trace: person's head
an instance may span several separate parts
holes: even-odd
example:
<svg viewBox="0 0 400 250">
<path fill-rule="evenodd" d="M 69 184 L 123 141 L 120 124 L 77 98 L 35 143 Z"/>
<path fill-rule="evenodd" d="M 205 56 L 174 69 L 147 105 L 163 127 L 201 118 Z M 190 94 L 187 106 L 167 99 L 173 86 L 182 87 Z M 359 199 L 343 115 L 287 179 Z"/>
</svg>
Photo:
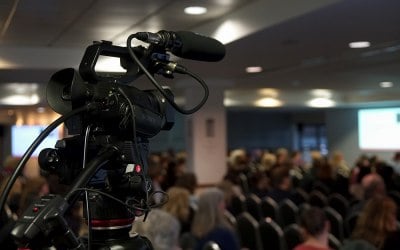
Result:
<svg viewBox="0 0 400 250">
<path fill-rule="evenodd" d="M 328 235 L 330 230 L 330 224 L 324 212 L 321 208 L 315 207 L 311 207 L 307 209 L 306 209 L 302 212 L 300 216 L 299 223 L 303 230 L 306 239 L 310 237 L 318 238 L 322 235 Z"/>
<path fill-rule="evenodd" d="M 261 165 L 260 167 L 262 171 L 270 171 L 271 168 L 276 164 L 277 160 L 277 159 L 276 155 L 272 153 L 267 152 L 263 154 L 261 160 Z"/>
<path fill-rule="evenodd" d="M 164 204 L 162 208 L 163 210 L 168 212 L 174 216 L 179 220 L 182 221 L 186 221 L 189 215 L 190 211 L 189 202 L 189 198 L 190 194 L 188 190 L 184 188 L 180 187 L 172 187 L 167 190 L 168 199 L 168 203 Z"/>
<path fill-rule="evenodd" d="M 328 180 L 334 178 L 334 172 L 335 172 L 332 165 L 326 161 L 324 160 L 322 160 L 319 165 L 315 165 L 316 175 L 319 180 Z"/>
<path fill-rule="evenodd" d="M 198 204 L 198 208 L 195 214 L 192 225 L 192 233 L 198 237 L 202 237 L 213 229 L 218 226 L 223 226 L 228 227 L 224 217 L 225 205 L 225 199 L 223 191 L 217 188 L 208 188 L 202 192 L 199 196 Z"/>
<path fill-rule="evenodd" d="M 397 228 L 397 222 L 396 217 L 397 211 L 397 207 L 394 201 L 390 197 L 384 196 L 377 196 L 370 199 L 366 204 L 360 214 L 357 220 L 355 228 L 352 235 L 352 238 L 357 239 L 362 239 L 367 241 L 379 248 L 382 247 L 386 237 L 389 233 L 394 232 Z"/>
<path fill-rule="evenodd" d="M 177 153 L 175 158 L 177 165 L 182 167 L 183 168 L 179 170 L 182 171 L 182 173 L 186 172 L 187 155 L 187 153 L 185 152 L 181 152 Z"/>
<path fill-rule="evenodd" d="M 154 248 L 160 250 L 171 250 L 178 249 L 179 236 L 180 230 L 180 224 L 178 220 L 173 216 L 165 211 L 158 209 L 153 209 L 148 215 L 147 219 L 143 222 L 139 217 L 134 223 L 130 234 L 138 234 L 147 237 L 151 242 Z"/>
<path fill-rule="evenodd" d="M 394 162 L 400 162 L 400 152 L 395 152 L 392 159 L 393 159 Z"/>
<path fill-rule="evenodd" d="M 386 189 L 385 184 L 383 178 L 379 175 L 375 173 L 371 173 L 363 177 L 361 181 L 361 185 L 363 190 L 363 198 L 366 200 L 378 195 L 385 195 L 386 193 Z"/>
<path fill-rule="evenodd" d="M 272 188 L 284 190 L 289 190 L 292 186 L 290 175 L 290 170 L 288 167 L 282 166 L 278 166 L 274 168 L 273 168 L 270 173 L 270 179 Z"/>
<path fill-rule="evenodd" d="M 231 181 L 227 180 L 222 180 L 221 182 L 217 184 L 217 188 L 221 190 L 223 192 L 226 206 L 229 207 L 231 204 L 232 198 L 235 196 L 241 195 L 241 189 L 237 186 L 234 185 Z"/>
<path fill-rule="evenodd" d="M 296 150 L 291 152 L 291 156 L 290 156 L 292 164 L 298 166 L 298 165 L 302 165 L 304 163 L 303 160 L 303 156 L 301 151 Z"/>
<path fill-rule="evenodd" d="M 235 149 L 230 152 L 228 161 L 228 165 L 230 169 L 230 170 L 237 171 L 241 171 L 246 168 L 247 162 L 247 155 L 245 150 L 243 149 Z"/>
<path fill-rule="evenodd" d="M 154 183 L 154 181 L 158 182 L 162 182 L 166 172 L 161 163 L 161 158 L 159 155 L 155 154 L 151 154 L 148 158 L 148 174 L 150 178 L 151 178 Z"/>
<path fill-rule="evenodd" d="M 342 163 L 344 161 L 344 157 L 342 152 L 340 151 L 334 151 L 332 155 L 331 156 L 331 160 L 332 164 L 336 165 Z"/>
<path fill-rule="evenodd" d="M 276 158 L 277 162 L 275 162 L 279 165 L 286 165 L 286 164 L 289 160 L 289 151 L 285 148 L 278 148 L 276 151 Z"/>
<path fill-rule="evenodd" d="M 184 172 L 177 180 L 175 186 L 180 187 L 182 187 L 186 189 L 191 193 L 189 194 L 194 194 L 195 191 L 197 187 L 197 178 L 195 174 L 191 172 Z"/>
</svg>

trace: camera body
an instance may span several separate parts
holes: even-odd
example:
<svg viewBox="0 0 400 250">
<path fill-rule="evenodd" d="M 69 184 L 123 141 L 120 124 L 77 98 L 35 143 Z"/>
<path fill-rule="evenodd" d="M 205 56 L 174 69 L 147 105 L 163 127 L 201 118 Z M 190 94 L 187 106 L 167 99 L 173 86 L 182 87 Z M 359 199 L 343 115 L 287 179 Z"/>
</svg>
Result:
<svg viewBox="0 0 400 250">
<path fill-rule="evenodd" d="M 128 234 L 135 217 L 148 213 L 149 207 L 149 193 L 151 189 L 151 182 L 147 175 L 148 139 L 165 130 L 171 129 L 174 123 L 174 109 L 166 100 L 165 93 L 169 94 L 168 99 L 173 99 L 172 92 L 166 89 L 164 95 L 156 90 L 140 90 L 130 84 L 143 73 L 129 55 L 127 48 L 114 46 L 109 42 L 96 42 L 87 48 L 80 65 L 79 72 L 71 68 L 60 70 L 51 77 L 46 90 L 48 103 L 53 110 L 63 115 L 87 105 L 95 106 L 87 112 L 77 114 L 64 122 L 69 136 L 58 141 L 54 147 L 42 150 L 39 155 L 39 164 L 43 172 L 57 175 L 61 183 L 71 186 L 71 190 L 66 197 L 51 195 L 43 197 L 32 203 L 30 207 L 17 222 L 11 233 L 17 243 L 35 248 L 51 245 L 76 249 L 85 249 L 85 245 L 90 244 L 97 249 L 114 246 L 123 246 L 127 249 L 151 249 L 151 243 L 144 237 L 137 236 L 133 238 Z M 70 231 L 64 217 L 70 206 L 78 200 L 84 200 L 88 203 L 84 209 L 91 218 L 86 218 L 93 232 L 91 240 L 79 239 Z M 124 74 L 101 74 L 95 71 L 95 66 L 100 55 L 112 56 L 120 58 L 121 65 L 128 71 Z M 165 51 L 149 50 L 139 46 L 132 49 L 152 75 L 159 72 L 157 60 Z M 86 196 L 81 194 L 86 189 Z"/>
</svg>

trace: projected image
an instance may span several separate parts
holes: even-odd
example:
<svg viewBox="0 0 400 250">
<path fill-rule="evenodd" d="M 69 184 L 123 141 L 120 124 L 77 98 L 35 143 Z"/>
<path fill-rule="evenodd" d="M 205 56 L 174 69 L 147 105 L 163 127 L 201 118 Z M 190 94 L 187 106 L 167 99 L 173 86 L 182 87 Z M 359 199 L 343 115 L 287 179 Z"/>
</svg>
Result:
<svg viewBox="0 0 400 250">
<path fill-rule="evenodd" d="M 11 131 L 11 138 L 12 156 L 19 157 L 23 155 L 32 143 L 47 126 L 36 125 L 32 126 L 25 125 L 23 126 L 12 126 Z M 52 131 L 46 139 L 42 141 L 42 142 L 34 152 L 31 156 L 38 156 L 41 150 L 45 148 L 54 148 L 55 144 L 59 138 L 59 130 L 57 129 Z"/>
<path fill-rule="evenodd" d="M 400 150 L 400 108 L 385 108 L 383 109 L 366 109 L 358 111 L 358 119 L 359 145 L 360 149 L 365 150 L 385 150 L 389 151 Z"/>
</svg>

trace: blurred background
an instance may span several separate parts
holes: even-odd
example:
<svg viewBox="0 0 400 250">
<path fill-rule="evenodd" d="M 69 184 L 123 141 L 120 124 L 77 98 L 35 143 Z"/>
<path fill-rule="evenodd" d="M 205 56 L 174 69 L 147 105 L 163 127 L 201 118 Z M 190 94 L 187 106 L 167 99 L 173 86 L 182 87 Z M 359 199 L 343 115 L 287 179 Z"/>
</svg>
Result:
<svg viewBox="0 0 400 250">
<path fill-rule="evenodd" d="M 60 69 L 71 67 L 77 69 L 86 47 L 94 41 L 106 40 L 125 47 L 128 35 L 141 31 L 156 32 L 163 29 L 172 31 L 187 30 L 215 38 L 226 45 L 226 57 L 220 62 L 203 62 L 175 59 L 205 80 L 211 90 L 222 94 L 219 98 L 212 98 L 224 106 L 217 115 L 226 119 L 223 124 L 226 135 L 226 150 L 242 147 L 248 149 L 274 149 L 281 147 L 302 151 L 319 150 L 325 154 L 335 149 L 341 149 L 350 163 L 361 153 L 376 153 L 387 159 L 400 147 L 394 143 L 384 143 L 390 141 L 399 141 L 400 131 L 396 120 L 383 124 L 384 116 L 368 115 L 366 124 L 382 121 L 360 131 L 359 109 L 393 108 L 389 111 L 398 119 L 400 72 L 400 17 L 398 13 L 400 2 L 396 0 L 310 0 L 304 1 L 282 0 L 169 0 L 164 1 L 128 0 L 107 1 L 103 0 L 83 0 L 76 2 L 64 0 L 1 0 L 0 5 L 0 111 L 1 161 L 9 154 L 17 154 L 13 146 L 22 140 L 14 138 L 11 133 L 22 135 L 22 131 L 12 132 L 15 126 L 29 125 L 29 134 L 41 129 L 59 116 L 47 105 L 45 89 L 50 77 Z M 177 114 L 174 129 L 162 132 L 151 140 L 151 151 L 174 150 L 179 151 L 187 149 L 187 117 Z M 179 77 L 166 81 L 174 93 L 176 102 L 182 106 L 188 105 L 190 99 L 201 98 L 187 91 L 196 87 L 194 81 Z M 371 144 L 361 145 L 361 132 L 368 138 L 379 127 L 382 131 L 376 137 L 384 140 L 383 148 L 372 148 Z M 98 71 L 120 71 L 118 61 L 103 60 L 96 66 Z M 136 87 L 146 89 L 154 87 L 143 77 L 131 84 Z M 63 136 L 65 132 L 61 129 L 52 136 L 54 140 Z M 32 129 L 32 125 L 40 126 Z"/>
</svg>

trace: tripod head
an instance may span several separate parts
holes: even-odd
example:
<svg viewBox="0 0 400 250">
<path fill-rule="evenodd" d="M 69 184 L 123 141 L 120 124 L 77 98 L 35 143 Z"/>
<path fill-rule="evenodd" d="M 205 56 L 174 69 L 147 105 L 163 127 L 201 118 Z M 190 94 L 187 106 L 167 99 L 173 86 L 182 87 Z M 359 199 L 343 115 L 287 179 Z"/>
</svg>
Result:
<svg viewBox="0 0 400 250">
<path fill-rule="evenodd" d="M 69 192 L 64 196 L 51 194 L 34 201 L 17 222 L 11 233 L 17 244 L 25 249 L 40 249 L 52 246 L 62 249 L 110 249 L 117 246 L 121 249 L 152 249 L 150 241 L 139 235 L 129 236 L 132 223 L 138 216 L 146 215 L 156 205 L 151 202 L 151 182 L 147 174 L 147 159 L 149 151 L 149 139 L 163 130 L 170 130 L 174 123 L 174 114 L 175 110 L 187 115 L 196 111 L 205 103 L 208 96 L 208 88 L 200 78 L 183 67 L 169 61 L 168 48 L 153 44 L 147 47 L 131 47 L 133 35 L 128 38 L 127 47 L 114 46 L 111 42 L 96 42 L 87 48 L 79 67 L 79 73 L 71 68 L 60 70 L 51 77 L 47 87 L 47 101 L 51 108 L 62 116 L 45 130 L 30 147 L 17 167 L 16 172 L 20 171 L 26 160 L 45 136 L 59 124 L 64 123 L 68 131 L 68 136 L 58 141 L 54 148 L 45 149 L 40 152 L 38 160 L 42 171 L 59 177 L 60 182 L 69 186 Z M 184 110 L 178 107 L 174 101 L 172 92 L 167 88 L 160 86 L 153 76 L 157 74 L 172 78 L 174 72 L 190 75 L 204 87 L 204 99 L 192 110 Z M 65 214 L 79 200 L 85 201 L 84 211 L 90 234 L 85 238 L 79 238 L 73 233 L 65 219 Z M 122 67 L 126 69 L 126 74 L 95 72 L 95 66 L 100 55 L 110 56 L 119 58 Z M 144 73 L 156 88 L 149 90 L 141 90 L 130 84 Z M 2 207 L 9 188 L 6 188 L 0 203 Z"/>
</svg>

